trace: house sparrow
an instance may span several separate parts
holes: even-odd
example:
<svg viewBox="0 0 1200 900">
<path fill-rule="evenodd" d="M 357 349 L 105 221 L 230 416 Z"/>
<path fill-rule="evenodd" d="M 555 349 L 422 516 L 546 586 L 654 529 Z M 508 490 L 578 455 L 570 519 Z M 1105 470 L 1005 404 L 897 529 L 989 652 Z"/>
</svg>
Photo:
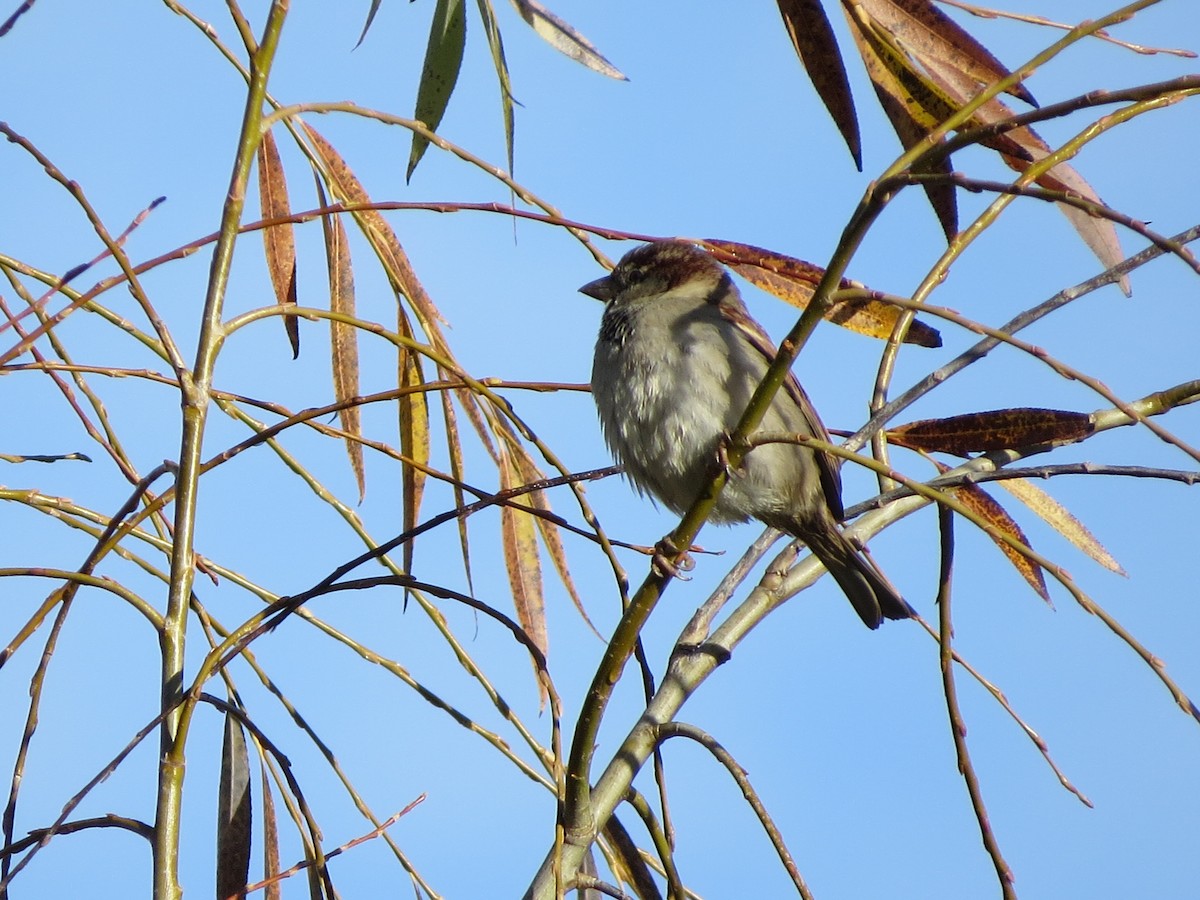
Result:
<svg viewBox="0 0 1200 900">
<path fill-rule="evenodd" d="M 658 241 L 629 251 L 609 275 L 584 285 L 579 291 L 606 303 L 595 350 L 591 386 L 605 440 L 639 493 L 648 493 L 676 514 L 687 511 L 713 473 L 723 438 L 734 430 L 777 352 L 759 324 L 751 318 L 729 273 L 705 251 L 683 241 Z M 730 476 L 709 519 L 719 523 L 742 522 L 753 518 L 802 540 L 833 576 L 867 626 L 875 630 L 883 618 L 906 619 L 913 611 L 884 577 L 852 544 L 836 525 L 843 515 L 838 458 L 799 444 L 769 443 L 753 448 Z M 795 433 L 828 441 L 829 436 L 796 378 L 790 372 L 759 426 L 763 431 Z"/>
</svg>

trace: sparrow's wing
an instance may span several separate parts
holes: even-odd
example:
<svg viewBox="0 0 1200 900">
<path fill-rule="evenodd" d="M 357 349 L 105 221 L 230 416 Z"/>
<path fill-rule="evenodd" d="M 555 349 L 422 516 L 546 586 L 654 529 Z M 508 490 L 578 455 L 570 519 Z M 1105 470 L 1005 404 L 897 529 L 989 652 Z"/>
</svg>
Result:
<svg viewBox="0 0 1200 900">
<path fill-rule="evenodd" d="M 820 477 L 827 504 L 836 520 L 840 522 L 844 516 L 841 492 L 840 466 L 841 458 L 823 451 L 813 451 L 820 470 Z M 798 407 L 801 414 L 814 436 L 828 443 L 831 439 L 809 398 L 793 373 L 789 371 L 784 388 Z"/>
<path fill-rule="evenodd" d="M 719 306 L 723 316 L 737 328 L 763 357 L 767 366 L 776 358 L 777 351 L 769 338 L 740 302 L 736 306 L 725 299 Z M 821 485 L 827 504 L 837 521 L 843 518 L 844 512 L 841 495 L 840 458 L 826 452 L 813 450 L 813 454 L 819 467 Z M 789 371 L 784 383 L 783 388 L 798 411 L 810 435 L 826 442 L 830 441 L 830 437 L 806 393 L 793 373 Z"/>
</svg>

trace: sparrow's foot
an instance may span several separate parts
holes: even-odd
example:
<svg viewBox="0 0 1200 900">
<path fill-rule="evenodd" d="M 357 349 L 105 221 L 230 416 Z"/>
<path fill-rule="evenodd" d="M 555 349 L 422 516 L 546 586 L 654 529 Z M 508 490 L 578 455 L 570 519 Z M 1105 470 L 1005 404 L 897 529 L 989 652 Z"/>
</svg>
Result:
<svg viewBox="0 0 1200 900">
<path fill-rule="evenodd" d="M 658 574 L 686 581 L 688 577 L 682 573 L 693 570 L 695 563 L 689 552 L 680 550 L 671 540 L 669 536 L 659 541 L 655 546 L 652 558 L 652 566 Z"/>
<path fill-rule="evenodd" d="M 718 462 L 722 470 L 728 478 L 740 477 L 743 473 L 741 467 L 734 467 L 729 458 L 729 449 L 735 444 L 730 434 L 726 432 L 721 437 L 717 444 L 716 453 Z M 744 458 L 745 453 L 752 447 L 748 441 L 737 442 Z"/>
</svg>

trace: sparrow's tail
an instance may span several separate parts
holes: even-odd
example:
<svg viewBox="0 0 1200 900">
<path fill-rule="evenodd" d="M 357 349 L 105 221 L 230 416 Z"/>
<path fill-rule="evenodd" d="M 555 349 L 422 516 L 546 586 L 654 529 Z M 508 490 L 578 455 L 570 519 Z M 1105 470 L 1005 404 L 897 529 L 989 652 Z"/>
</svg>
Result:
<svg viewBox="0 0 1200 900">
<path fill-rule="evenodd" d="M 872 629 L 878 628 L 883 618 L 894 619 L 908 618 L 914 614 L 913 610 L 879 570 L 857 550 L 831 520 L 826 523 L 810 523 L 804 528 L 788 529 L 802 539 L 835 579 L 865 624 Z"/>
</svg>

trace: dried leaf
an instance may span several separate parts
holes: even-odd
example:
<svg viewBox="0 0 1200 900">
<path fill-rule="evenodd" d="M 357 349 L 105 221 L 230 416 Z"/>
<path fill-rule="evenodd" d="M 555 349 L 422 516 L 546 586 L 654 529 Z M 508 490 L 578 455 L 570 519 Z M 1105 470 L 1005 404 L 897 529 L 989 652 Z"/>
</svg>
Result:
<svg viewBox="0 0 1200 900">
<path fill-rule="evenodd" d="M 456 480 L 452 486 L 455 505 L 459 509 L 467 503 L 461 485 L 465 480 L 465 471 L 462 445 L 456 415 L 453 404 L 453 394 L 449 391 L 440 391 L 451 475 Z M 461 552 L 468 591 L 474 593 L 470 559 L 468 524 L 468 518 L 460 515 L 457 519 Z"/>
<path fill-rule="evenodd" d="M 855 0 L 878 22 L 900 42 L 906 51 L 928 69 L 947 68 L 962 73 L 982 87 L 1007 77 L 1012 73 L 976 39 L 927 0 Z M 1036 100 L 1023 84 L 1018 84 L 1006 92 L 1036 107 Z"/>
<path fill-rule="evenodd" d="M 407 458 L 402 470 L 403 528 L 406 532 L 416 527 L 427 477 L 424 467 L 428 465 L 430 458 L 430 435 L 427 397 L 423 388 L 425 383 L 419 354 L 405 347 L 400 347 L 398 353 L 398 387 L 416 389 L 400 396 L 398 404 L 401 453 Z M 402 307 L 397 305 L 398 333 L 409 338 L 413 336 L 412 328 Z M 414 541 L 407 541 L 403 550 L 403 564 L 406 572 L 412 572 Z"/>
<path fill-rule="evenodd" d="M 794 47 L 813 85 L 844 139 L 859 171 L 862 171 L 861 140 L 851 91 L 842 57 L 831 25 L 819 0 L 777 0 L 779 9 Z"/>
<path fill-rule="evenodd" d="M 1005 409 L 970 413 L 938 419 L 917 420 L 889 430 L 889 439 L 898 444 L 920 450 L 946 452 L 962 455 L 970 453 L 1081 440 L 1094 430 L 1094 424 L 1088 414 L 1062 410 L 1034 408 L 1009 408 Z"/>
<path fill-rule="evenodd" d="M 394 289 L 408 300 L 417 316 L 422 329 L 435 347 L 443 348 L 436 326 L 443 319 L 418 279 L 404 250 L 390 225 L 377 209 L 360 209 L 353 212 L 356 221 L 381 262 Z M 348 204 L 369 204 L 371 200 L 361 183 L 341 156 L 326 139 L 306 123 L 304 129 L 328 171 L 330 190 L 340 202 Z"/>
<path fill-rule="evenodd" d="M 1004 479 L 998 483 L 1007 490 L 1083 552 L 1104 567 L 1120 575 L 1127 574 L 1119 563 L 1084 525 L 1054 498 L 1026 479 Z"/>
<path fill-rule="evenodd" d="M 296 307 L 297 303 L 296 270 L 296 257 L 293 227 L 290 222 L 262 229 L 267 267 L 279 305 Z M 263 134 L 258 150 L 258 176 L 262 217 L 266 219 L 286 218 L 291 215 L 285 176 L 276 144 L 271 131 Z M 300 346 L 298 317 L 289 315 L 283 317 L 284 327 L 295 358 L 299 356 Z"/>
<path fill-rule="evenodd" d="M 1120 262 L 1124 256 L 1114 224 L 1109 220 L 1094 217 L 1074 206 L 1057 204 L 1059 209 L 1068 219 L 1090 249 L 1106 268 L 1111 268 Z M 1036 179 L 1036 183 L 1047 189 L 1069 192 L 1103 207 L 1103 201 L 1086 180 L 1072 167 L 1060 162 L 1048 172 Z M 1010 132 L 1011 137 L 1026 151 L 1030 161 L 1042 160 L 1053 151 L 1032 129 L 1022 128 Z M 1024 172 L 1028 167 L 1028 160 L 1005 155 L 1004 162 L 1017 172 Z M 1131 294 L 1129 276 L 1122 276 L 1118 284 L 1127 297 Z M 990 113 L 984 120 L 991 119 Z"/>
<path fill-rule="evenodd" d="M 499 83 L 501 105 L 504 124 L 507 162 L 510 174 L 514 169 L 514 101 L 511 84 L 501 33 L 495 17 L 495 13 L 490 0 L 477 0 L 479 10 Z"/>
<path fill-rule="evenodd" d="M 535 517 L 536 524 L 551 561 L 578 612 L 591 630 L 603 640 L 604 638 L 592 622 L 575 587 L 566 558 L 566 554 L 557 525 L 546 517 Z M 545 476 L 525 450 L 514 442 L 512 446 L 515 459 L 524 483 L 528 484 L 543 480 Z M 544 491 L 538 490 L 526 495 L 529 505 L 537 509 L 548 513 L 553 512 Z"/>
<path fill-rule="evenodd" d="M 564 54 L 598 73 L 620 80 L 629 80 L 597 50 L 594 45 L 567 23 L 541 5 L 537 0 L 510 0 L 520 15 L 540 37 Z"/>
<path fill-rule="evenodd" d="M 329 280 L 331 311 L 352 316 L 356 313 L 355 291 L 352 266 L 346 231 L 340 215 L 322 216 L 322 222 Z M 360 379 L 357 338 L 357 329 L 350 325 L 330 319 L 333 382 L 335 398 L 338 402 L 349 401 L 359 395 Z M 347 453 L 355 477 L 361 503 L 365 496 L 365 470 L 362 445 L 358 440 L 346 439 Z M 360 406 L 352 405 L 338 410 L 342 430 L 356 437 L 362 437 Z M 321 204 L 326 206 L 326 197 L 318 179 L 317 190 Z"/>
<path fill-rule="evenodd" d="M 1028 547 L 1030 543 L 1020 527 L 997 501 L 976 485 L 966 485 L 955 490 L 956 495 L 966 507 L 974 512 L 1001 533 L 1015 539 Z M 1041 567 L 1001 539 L 989 535 L 1015 568 L 1042 599 L 1049 603 L 1050 598 Z"/>
<path fill-rule="evenodd" d="M 1007 69 L 955 23 L 936 10 L 928 0 L 843 0 L 843 7 L 878 96 L 904 147 L 909 149 L 989 85 L 1009 74 Z M 1088 246 L 1107 268 L 1123 259 L 1114 224 L 1069 206 L 1059 206 Z M 1030 128 L 1019 128 L 981 140 L 982 144 L 1000 153 L 1006 164 L 1020 172 L 1052 151 Z M 1062 163 L 1036 181 L 1045 188 L 1070 190 L 1094 202 L 1102 202 L 1087 182 L 1069 166 Z M 953 192 L 947 185 L 929 184 L 924 187 L 948 237 L 956 231 Z M 963 128 L 1003 121 L 1014 115 L 1006 105 L 993 98 L 981 106 Z M 1009 92 L 1033 104 L 1033 97 L 1019 86 Z M 949 160 L 941 159 L 934 171 L 949 172 Z M 1121 279 L 1121 288 L 1129 294 L 1128 279 Z"/>
<path fill-rule="evenodd" d="M 244 895 L 248 881 L 251 841 L 252 807 L 249 786 L 249 757 L 242 726 L 232 714 L 226 713 L 221 763 L 218 804 L 216 877 L 216 897 L 220 900 Z"/>
<path fill-rule="evenodd" d="M 798 308 L 806 308 L 824 274 L 824 269 L 811 263 L 761 248 L 739 243 L 707 239 L 702 242 L 705 247 L 717 251 L 714 255 L 751 283 Z M 857 299 L 834 304 L 825 312 L 824 319 L 856 332 L 882 339 L 889 338 L 903 309 L 883 301 L 870 299 Z M 915 319 L 910 325 L 903 342 L 928 347 L 941 347 L 941 338 L 937 330 Z M 840 287 L 862 287 L 847 279 L 841 279 Z"/>
<path fill-rule="evenodd" d="M 636 890 L 636 896 L 646 898 L 661 897 L 656 879 L 646 862 L 638 846 L 615 813 L 608 818 L 603 828 L 604 835 L 608 842 L 610 852 L 607 856 L 608 862 L 612 864 L 621 881 L 632 885 Z"/>
<path fill-rule="evenodd" d="M 910 68 L 905 57 L 895 45 L 847 12 L 852 34 L 871 80 L 878 100 L 906 151 L 926 140 L 926 135 L 951 114 L 953 109 L 948 97 L 942 96 Z M 928 181 L 923 188 L 948 240 L 958 231 L 957 196 L 954 185 Z M 920 171 L 931 174 L 950 174 L 951 161 L 943 156 L 931 166 Z"/>
<path fill-rule="evenodd" d="M 462 62 L 466 36 L 466 18 L 462 0 L 437 0 L 431 23 L 421 79 L 419 83 L 414 118 L 425 123 L 430 130 L 436 131 L 455 87 Z M 409 180 L 429 144 L 427 137 L 414 132 L 406 176 Z"/>
<path fill-rule="evenodd" d="M 503 553 L 518 620 L 532 642 L 546 655 L 548 651 L 548 634 L 546 625 L 543 586 L 534 517 L 504 504 L 500 509 Z M 507 447 L 500 445 L 500 480 L 502 489 L 508 490 L 523 484 L 518 464 L 514 460 Z M 546 698 L 545 687 L 538 677 L 539 690 L 543 705 Z"/>
<path fill-rule="evenodd" d="M 263 880 L 273 879 L 280 871 L 280 857 L 278 827 L 272 788 L 265 765 L 261 771 L 263 818 Z M 281 884 L 277 881 L 272 881 L 264 889 L 264 900 L 281 900 Z"/>
</svg>

